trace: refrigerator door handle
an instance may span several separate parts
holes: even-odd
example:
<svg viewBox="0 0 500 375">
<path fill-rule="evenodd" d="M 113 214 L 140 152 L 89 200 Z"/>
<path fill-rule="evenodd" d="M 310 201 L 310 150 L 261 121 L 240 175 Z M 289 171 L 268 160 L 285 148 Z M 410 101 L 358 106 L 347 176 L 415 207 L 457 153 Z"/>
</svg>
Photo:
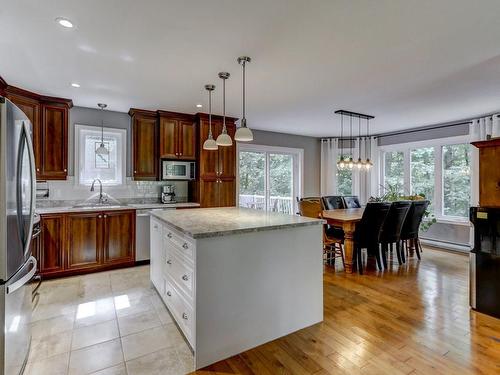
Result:
<svg viewBox="0 0 500 375">
<path fill-rule="evenodd" d="M 27 244 L 25 250 L 25 256 L 27 256 L 30 250 L 34 222 L 34 218 L 36 206 L 36 173 L 35 160 L 32 140 L 29 127 L 26 122 L 23 122 L 24 132 L 26 138 L 26 142 L 30 163 L 31 187 L 30 217 L 30 222 L 29 231 Z"/>
<path fill-rule="evenodd" d="M 35 274 L 37 270 L 37 263 L 36 259 L 32 256 L 28 259 L 27 264 L 31 264 L 33 266 L 29 272 L 24 276 L 18 280 L 11 284 L 7 286 L 6 291 L 7 295 L 13 293 L 31 280 Z"/>
</svg>

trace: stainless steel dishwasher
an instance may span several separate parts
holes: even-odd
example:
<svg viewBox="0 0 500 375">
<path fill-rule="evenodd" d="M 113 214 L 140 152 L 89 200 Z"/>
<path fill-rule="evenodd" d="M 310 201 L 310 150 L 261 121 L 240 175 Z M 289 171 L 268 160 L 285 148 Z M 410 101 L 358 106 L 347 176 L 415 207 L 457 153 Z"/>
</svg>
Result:
<svg viewBox="0 0 500 375">
<path fill-rule="evenodd" d="M 175 207 L 168 207 L 170 208 L 152 209 L 142 209 L 136 211 L 136 262 L 146 261 L 150 259 L 150 213 L 153 211 L 161 211 L 167 209 L 175 209 Z"/>
</svg>

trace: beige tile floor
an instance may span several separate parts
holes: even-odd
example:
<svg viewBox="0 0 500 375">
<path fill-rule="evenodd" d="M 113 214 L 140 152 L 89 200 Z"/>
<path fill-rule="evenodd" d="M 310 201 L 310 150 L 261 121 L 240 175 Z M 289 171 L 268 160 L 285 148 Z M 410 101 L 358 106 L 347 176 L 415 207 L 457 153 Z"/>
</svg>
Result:
<svg viewBox="0 0 500 375">
<path fill-rule="evenodd" d="M 29 375 L 90 374 L 109 375 L 164 374 L 181 375 L 193 371 L 193 356 L 158 295 L 150 286 L 148 266 L 137 267 L 68 278 L 45 281 L 40 288 L 40 301 L 33 313 L 32 346 L 25 374 Z"/>
</svg>

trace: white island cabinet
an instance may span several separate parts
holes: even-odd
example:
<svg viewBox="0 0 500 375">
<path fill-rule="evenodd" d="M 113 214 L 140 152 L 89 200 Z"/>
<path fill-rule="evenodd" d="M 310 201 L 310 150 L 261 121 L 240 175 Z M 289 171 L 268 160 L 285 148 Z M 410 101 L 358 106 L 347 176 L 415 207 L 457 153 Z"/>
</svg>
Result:
<svg viewBox="0 0 500 375">
<path fill-rule="evenodd" d="M 236 354 L 319 322 L 323 321 L 322 252 L 322 221 L 300 217 L 240 208 L 211 208 L 153 212 L 151 218 L 151 280 L 194 352 L 196 369 L 201 368 Z"/>
</svg>

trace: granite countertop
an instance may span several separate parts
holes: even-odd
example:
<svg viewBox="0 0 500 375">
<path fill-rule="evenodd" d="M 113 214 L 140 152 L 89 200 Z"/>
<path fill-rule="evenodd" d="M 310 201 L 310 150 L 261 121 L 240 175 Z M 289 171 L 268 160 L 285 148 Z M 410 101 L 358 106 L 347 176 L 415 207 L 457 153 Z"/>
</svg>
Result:
<svg viewBox="0 0 500 375">
<path fill-rule="evenodd" d="M 315 219 L 298 216 L 237 207 L 229 208 L 204 208 L 176 211 L 153 211 L 152 215 L 165 222 L 181 232 L 195 239 L 228 235 L 243 233 L 263 231 L 303 226 L 323 224 L 324 221 L 320 219 Z"/>
<path fill-rule="evenodd" d="M 178 208 L 199 207 L 200 203 L 190 202 L 181 202 L 164 204 L 155 199 L 129 199 L 125 200 L 118 200 L 107 205 L 86 207 L 74 207 L 81 203 L 81 201 L 44 201 L 37 202 L 36 213 L 41 214 L 61 213 L 82 212 L 107 211 L 122 210 L 144 210 Z"/>
</svg>

